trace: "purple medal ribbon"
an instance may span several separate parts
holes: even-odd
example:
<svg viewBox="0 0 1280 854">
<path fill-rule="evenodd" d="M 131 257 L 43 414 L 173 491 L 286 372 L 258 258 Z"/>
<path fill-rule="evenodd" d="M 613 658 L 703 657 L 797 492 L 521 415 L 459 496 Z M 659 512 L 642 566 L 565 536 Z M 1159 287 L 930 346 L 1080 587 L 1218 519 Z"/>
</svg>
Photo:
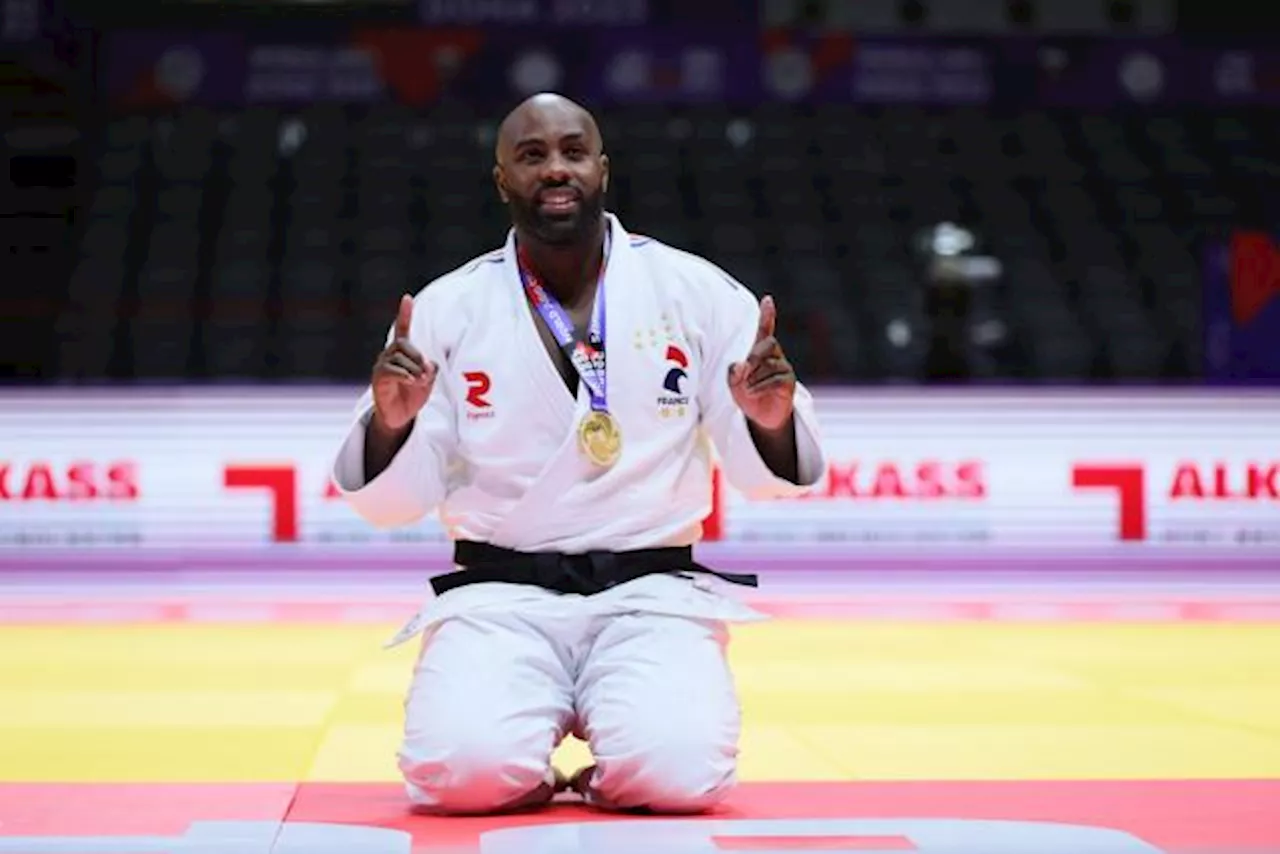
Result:
<svg viewBox="0 0 1280 854">
<path fill-rule="evenodd" d="M 611 246 L 611 236 L 606 230 L 606 239 L 587 341 L 575 340 L 572 322 L 563 308 L 528 267 L 522 253 L 517 252 L 519 275 L 530 299 L 556 340 L 571 362 L 589 391 L 592 411 L 608 412 L 607 395 L 605 341 L 606 328 L 605 297 L 605 277 Z"/>
</svg>

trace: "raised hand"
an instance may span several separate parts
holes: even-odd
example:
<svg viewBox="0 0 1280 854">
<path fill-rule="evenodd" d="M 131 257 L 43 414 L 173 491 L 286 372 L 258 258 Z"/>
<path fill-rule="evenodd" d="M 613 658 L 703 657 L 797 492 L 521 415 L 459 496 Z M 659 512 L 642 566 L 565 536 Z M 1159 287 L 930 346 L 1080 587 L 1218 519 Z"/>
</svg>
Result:
<svg viewBox="0 0 1280 854">
<path fill-rule="evenodd" d="M 760 318 L 755 341 L 745 360 L 732 364 L 729 373 L 729 383 L 733 399 L 749 420 L 764 430 L 775 431 L 787 426 L 794 410 L 794 396 L 797 380 L 796 375 L 775 336 L 776 309 L 772 296 L 766 296 L 761 302 Z"/>
<path fill-rule="evenodd" d="M 405 430 L 429 399 L 439 367 L 425 359 L 409 340 L 414 302 L 412 297 L 406 294 L 401 299 L 391 342 L 376 358 L 372 374 L 371 385 L 375 407 L 374 422 L 386 431 L 397 432 Z"/>
</svg>

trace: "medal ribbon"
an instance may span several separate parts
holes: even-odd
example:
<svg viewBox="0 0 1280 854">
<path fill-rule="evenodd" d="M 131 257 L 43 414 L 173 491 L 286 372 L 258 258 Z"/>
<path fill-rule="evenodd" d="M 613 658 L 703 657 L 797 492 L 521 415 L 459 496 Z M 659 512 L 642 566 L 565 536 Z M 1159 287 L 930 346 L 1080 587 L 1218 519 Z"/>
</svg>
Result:
<svg viewBox="0 0 1280 854">
<path fill-rule="evenodd" d="M 606 325 L 605 314 L 605 275 L 611 247 L 611 235 L 606 230 L 606 239 L 587 341 L 575 339 L 572 323 L 567 313 L 541 282 L 528 266 L 522 252 L 517 251 L 518 269 L 524 287 L 532 303 L 546 324 L 560 347 L 569 359 L 589 391 L 592 411 L 608 412 L 607 394 L 605 342 Z"/>
</svg>

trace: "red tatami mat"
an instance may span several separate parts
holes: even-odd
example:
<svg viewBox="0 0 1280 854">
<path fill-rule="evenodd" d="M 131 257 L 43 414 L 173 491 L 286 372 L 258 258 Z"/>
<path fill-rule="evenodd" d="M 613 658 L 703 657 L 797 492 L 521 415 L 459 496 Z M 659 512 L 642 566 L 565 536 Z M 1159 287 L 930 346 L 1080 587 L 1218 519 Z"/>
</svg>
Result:
<svg viewBox="0 0 1280 854">
<path fill-rule="evenodd" d="M 909 825 L 861 837 L 822 828 L 823 819 L 936 820 L 992 820 L 1074 825 L 1122 831 L 1166 854 L 1277 854 L 1280 850 L 1280 781 L 1172 781 L 1074 782 L 944 782 L 768 783 L 742 785 L 724 807 L 705 819 L 719 822 L 712 850 L 870 850 L 927 850 L 913 844 Z M 577 806 L 557 805 L 542 812 L 497 818 L 438 818 L 412 815 L 397 784 L 317 784 L 289 785 L 0 785 L 0 852 L 14 851 L 15 836 L 31 841 L 56 837 L 95 837 L 95 851 L 110 837 L 182 837 L 194 822 L 272 822 L 287 812 L 288 822 L 354 826 L 403 832 L 412 838 L 412 854 L 479 852 L 481 833 L 520 826 L 618 820 Z M 733 834 L 733 822 L 766 819 L 815 819 L 812 833 Z M 845 848 L 831 848 L 837 837 L 845 839 Z"/>
</svg>

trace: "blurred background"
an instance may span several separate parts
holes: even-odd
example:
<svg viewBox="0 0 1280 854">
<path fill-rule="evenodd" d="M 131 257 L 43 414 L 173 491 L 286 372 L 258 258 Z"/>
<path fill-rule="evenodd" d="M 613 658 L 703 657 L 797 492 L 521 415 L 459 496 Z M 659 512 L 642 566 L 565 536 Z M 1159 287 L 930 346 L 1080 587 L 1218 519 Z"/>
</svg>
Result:
<svg viewBox="0 0 1280 854">
<path fill-rule="evenodd" d="M 1280 182 L 1280 48 L 1267 4 L 1230 0 L 385 0 L 130 0 L 2 0 L 3 147 L 0 372 L 11 383 L 363 381 L 401 294 L 502 242 L 508 222 L 489 182 L 495 124 L 525 94 L 551 88 L 577 99 L 599 115 L 615 168 L 610 204 L 628 227 L 705 255 L 780 302 L 783 342 L 811 384 L 961 382 L 1190 384 L 1271 381 L 1280 375 L 1280 282 L 1273 243 Z"/>
<path fill-rule="evenodd" d="M 717 834 L 767 833 L 755 819 L 787 816 L 785 849 L 804 834 L 851 840 L 852 850 L 941 850 L 933 815 L 959 840 L 1026 840 L 1028 851 L 1280 852 L 1280 348 L 1280 49 L 1273 1 L 1210 0 L 0 0 L 0 240 L 0 695 L 0 851 L 160 850 L 188 828 L 189 851 L 283 839 L 273 850 L 479 852 L 478 829 L 408 816 L 394 758 L 416 645 L 381 648 L 421 604 L 426 577 L 453 567 L 447 530 L 435 519 L 376 532 L 332 488 L 332 461 L 403 293 L 500 244 L 509 226 L 489 177 L 497 121 L 530 92 L 560 90 L 598 115 L 613 165 L 610 205 L 627 227 L 706 256 L 779 302 L 781 339 L 816 398 L 829 465 L 817 486 L 794 501 L 754 502 L 713 480 L 700 559 L 722 571 L 759 572 L 762 586 L 742 594 L 775 619 L 733 632 L 745 712 L 741 795 Z M 530 829 L 495 848 L 533 852 L 570 844 Z M 629 826 L 581 843 L 630 850 L 649 841 Z M 1069 844 L 1078 825 L 1127 833 Z M 340 835 L 338 825 L 400 833 L 382 840 Z M 575 742 L 557 761 L 570 773 L 586 755 Z M 723 848 L 765 850 L 758 836 Z"/>
</svg>

